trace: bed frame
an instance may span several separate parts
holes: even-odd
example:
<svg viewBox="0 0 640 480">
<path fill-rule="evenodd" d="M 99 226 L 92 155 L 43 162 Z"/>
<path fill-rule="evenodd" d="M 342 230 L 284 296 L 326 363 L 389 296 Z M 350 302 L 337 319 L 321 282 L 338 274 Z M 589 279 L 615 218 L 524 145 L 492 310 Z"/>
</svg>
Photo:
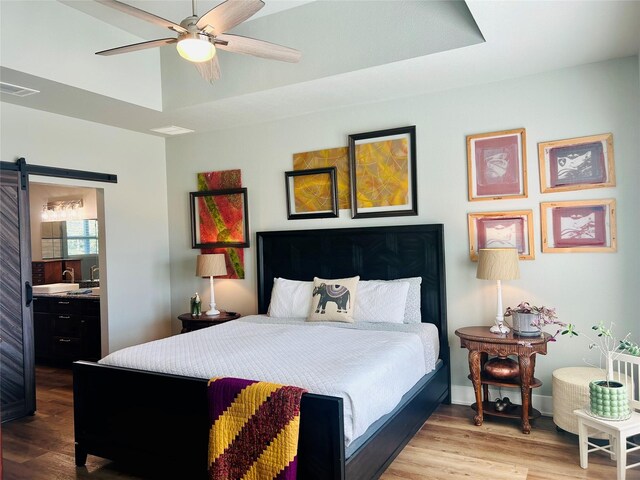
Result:
<svg viewBox="0 0 640 480">
<path fill-rule="evenodd" d="M 271 232 L 257 233 L 258 313 L 266 313 L 275 276 L 307 281 L 314 277 L 341 278 L 359 274 L 362 279 L 390 279 L 421 276 L 423 280 L 421 291 L 422 321 L 435 324 L 439 328 L 441 369 L 369 438 L 350 458 L 345 458 L 342 398 L 307 393 L 302 397 L 300 433 L 298 451 L 298 479 L 365 480 L 378 478 L 423 424 L 440 403 L 450 403 L 450 372 L 446 312 L 443 225 L 401 226 Z M 181 478 L 205 478 L 207 470 L 208 426 L 206 380 L 103 365 L 96 363 L 82 361 L 74 363 L 74 405 L 76 466 L 84 466 L 88 453 L 134 466 L 166 471 L 169 467 L 176 467 Z"/>
</svg>

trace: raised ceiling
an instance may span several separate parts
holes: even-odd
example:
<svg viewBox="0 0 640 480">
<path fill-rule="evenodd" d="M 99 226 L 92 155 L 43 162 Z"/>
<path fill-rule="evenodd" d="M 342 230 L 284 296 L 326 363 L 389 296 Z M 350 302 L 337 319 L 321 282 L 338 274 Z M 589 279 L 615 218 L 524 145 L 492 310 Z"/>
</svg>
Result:
<svg viewBox="0 0 640 480">
<path fill-rule="evenodd" d="M 1 95 L 4 101 L 147 133 L 150 129 L 167 125 L 177 125 L 202 132 L 347 106 L 502 80 L 560 68 L 638 54 L 640 47 L 640 2 L 493 2 L 347 1 L 283 2 L 266 0 L 265 15 L 251 20 L 231 31 L 300 49 L 304 55 L 300 64 L 288 64 L 221 52 L 222 79 L 211 86 L 202 80 L 193 67 L 179 58 L 173 46 L 162 47 L 161 52 L 149 51 L 96 59 L 92 52 L 129 43 L 168 36 L 167 31 L 87 0 L 55 2 L 56 29 L 85 28 L 93 33 L 83 43 L 65 44 L 70 39 L 60 37 L 55 29 L 40 36 L 43 50 L 12 55 L 19 45 L 14 41 L 18 10 L 7 8 L 7 1 L 0 2 L 3 33 L 0 77 L 3 81 L 41 90 L 40 94 L 22 98 Z M 187 1 L 125 1 L 135 6 L 177 22 L 190 14 L 191 2 Z M 73 57 L 75 72 L 73 76 L 34 64 L 51 50 L 63 60 L 78 52 L 84 56 Z M 201 1 L 196 4 L 199 15 L 214 6 L 217 2 Z M 95 77 L 108 77 L 113 74 L 119 80 L 98 84 Z M 42 2 L 24 2 L 23 8 L 37 9 Z M 33 68 L 26 61 L 32 58 Z"/>
</svg>

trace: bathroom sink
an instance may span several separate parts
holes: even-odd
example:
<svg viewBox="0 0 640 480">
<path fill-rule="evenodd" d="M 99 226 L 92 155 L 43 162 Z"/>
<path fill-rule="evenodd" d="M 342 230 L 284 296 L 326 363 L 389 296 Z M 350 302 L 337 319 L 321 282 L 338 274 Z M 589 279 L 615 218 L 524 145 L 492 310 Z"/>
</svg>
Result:
<svg viewBox="0 0 640 480">
<path fill-rule="evenodd" d="M 55 284 L 35 285 L 33 287 L 33 294 L 49 294 L 65 292 L 76 290 L 80 287 L 78 283 L 53 283 Z"/>
<path fill-rule="evenodd" d="M 91 295 L 95 295 L 99 296 L 100 294 L 100 287 L 94 287 L 90 289 L 91 291 Z"/>
</svg>

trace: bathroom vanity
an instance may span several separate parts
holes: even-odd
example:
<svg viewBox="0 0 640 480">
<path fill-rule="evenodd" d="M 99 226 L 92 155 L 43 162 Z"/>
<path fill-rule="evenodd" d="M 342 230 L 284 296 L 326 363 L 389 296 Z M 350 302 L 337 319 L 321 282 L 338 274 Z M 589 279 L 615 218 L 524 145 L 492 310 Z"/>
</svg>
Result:
<svg viewBox="0 0 640 480">
<path fill-rule="evenodd" d="M 36 294 L 33 298 L 35 349 L 35 355 L 37 363 L 42 363 L 62 365 L 78 360 L 98 360 L 101 356 L 100 294 L 68 295 L 64 292 L 57 294 Z"/>
</svg>

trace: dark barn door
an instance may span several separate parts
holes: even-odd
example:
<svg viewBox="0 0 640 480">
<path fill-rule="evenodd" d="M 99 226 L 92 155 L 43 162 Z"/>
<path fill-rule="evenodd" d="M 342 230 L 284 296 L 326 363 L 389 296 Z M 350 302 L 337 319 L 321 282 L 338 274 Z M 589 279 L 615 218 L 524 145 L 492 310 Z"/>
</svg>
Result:
<svg viewBox="0 0 640 480">
<path fill-rule="evenodd" d="M 0 417 L 3 423 L 35 412 L 35 378 L 33 340 L 33 323 L 30 298 L 31 264 L 30 231 L 28 201 L 28 190 L 26 184 L 21 189 L 21 172 L 2 169 L 0 171 Z"/>
</svg>

